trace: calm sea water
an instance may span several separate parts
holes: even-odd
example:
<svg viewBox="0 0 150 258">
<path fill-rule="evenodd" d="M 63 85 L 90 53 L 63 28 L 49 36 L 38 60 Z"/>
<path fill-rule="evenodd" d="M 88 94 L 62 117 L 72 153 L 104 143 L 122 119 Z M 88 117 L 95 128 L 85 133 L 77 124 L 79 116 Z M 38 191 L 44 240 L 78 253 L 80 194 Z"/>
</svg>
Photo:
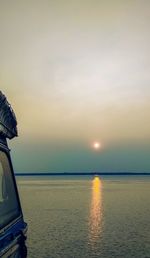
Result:
<svg viewBox="0 0 150 258">
<path fill-rule="evenodd" d="M 18 185 L 25 219 L 28 224 L 28 246 L 29 258 L 53 258 L 57 257 L 66 258 L 75 258 L 86 257 L 94 258 L 98 257 L 107 258 L 111 257 L 128 258 L 132 257 L 139 258 L 146 258 L 150 257 L 150 177 L 115 177 L 92 178 L 79 176 L 81 177 L 49 177 L 29 178 L 25 177 L 17 178 Z"/>
</svg>

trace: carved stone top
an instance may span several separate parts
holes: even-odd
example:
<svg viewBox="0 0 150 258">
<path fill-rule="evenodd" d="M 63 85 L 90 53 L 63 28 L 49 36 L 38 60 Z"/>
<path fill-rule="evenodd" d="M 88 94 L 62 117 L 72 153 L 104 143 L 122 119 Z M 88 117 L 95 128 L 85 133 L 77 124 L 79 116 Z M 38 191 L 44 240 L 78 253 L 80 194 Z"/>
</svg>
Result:
<svg viewBox="0 0 150 258">
<path fill-rule="evenodd" d="M 17 130 L 17 122 L 15 114 L 7 100 L 4 94 L 0 91 L 0 135 L 6 138 L 12 139 L 14 137 L 18 135 Z"/>
</svg>

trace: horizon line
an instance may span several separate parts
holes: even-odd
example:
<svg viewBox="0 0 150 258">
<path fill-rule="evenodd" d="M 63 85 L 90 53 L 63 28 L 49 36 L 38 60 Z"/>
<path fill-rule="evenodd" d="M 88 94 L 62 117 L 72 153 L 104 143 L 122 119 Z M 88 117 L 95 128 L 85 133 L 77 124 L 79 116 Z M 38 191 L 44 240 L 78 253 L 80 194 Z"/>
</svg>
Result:
<svg viewBox="0 0 150 258">
<path fill-rule="evenodd" d="M 150 172 L 55 172 L 57 173 L 53 172 L 52 173 L 48 172 L 42 172 L 44 173 L 40 172 L 38 173 L 36 172 L 19 172 L 14 174 L 16 175 L 14 176 L 59 176 L 63 175 L 64 176 L 75 175 L 79 176 L 77 175 L 95 175 L 93 176 L 100 175 L 150 175 Z"/>
</svg>

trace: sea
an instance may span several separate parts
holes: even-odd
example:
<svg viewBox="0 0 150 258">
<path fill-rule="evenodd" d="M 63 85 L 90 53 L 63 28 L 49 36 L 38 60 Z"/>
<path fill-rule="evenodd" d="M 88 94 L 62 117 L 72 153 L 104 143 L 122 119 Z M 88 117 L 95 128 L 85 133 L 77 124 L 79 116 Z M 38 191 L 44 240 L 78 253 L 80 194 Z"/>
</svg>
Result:
<svg viewBox="0 0 150 258">
<path fill-rule="evenodd" d="M 28 223 L 27 243 L 28 251 L 28 258 L 113 258 L 129 258 L 133 257 L 138 258 L 150 258 L 150 176 L 28 176 L 17 176 L 17 183 L 19 192 L 25 221 Z"/>
</svg>

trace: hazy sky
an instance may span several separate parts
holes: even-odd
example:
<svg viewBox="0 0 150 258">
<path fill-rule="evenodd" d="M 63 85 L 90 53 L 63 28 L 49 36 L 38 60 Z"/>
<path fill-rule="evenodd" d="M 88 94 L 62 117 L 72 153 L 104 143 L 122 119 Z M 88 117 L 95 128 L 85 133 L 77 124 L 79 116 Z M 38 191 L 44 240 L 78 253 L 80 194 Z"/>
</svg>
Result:
<svg viewBox="0 0 150 258">
<path fill-rule="evenodd" d="M 15 171 L 42 171 L 47 172 L 82 171 L 150 171 L 150 46 L 150 0 L 144 0 L 94 0 L 75 0 L 55 0 L 27 1 L 6 0 L 0 2 L 0 80 L 1 90 L 6 94 L 14 109 L 18 119 L 19 138 L 15 139 L 10 143 Z M 102 146 L 101 151 L 95 151 L 91 146 L 94 141 L 99 141 Z"/>
</svg>

